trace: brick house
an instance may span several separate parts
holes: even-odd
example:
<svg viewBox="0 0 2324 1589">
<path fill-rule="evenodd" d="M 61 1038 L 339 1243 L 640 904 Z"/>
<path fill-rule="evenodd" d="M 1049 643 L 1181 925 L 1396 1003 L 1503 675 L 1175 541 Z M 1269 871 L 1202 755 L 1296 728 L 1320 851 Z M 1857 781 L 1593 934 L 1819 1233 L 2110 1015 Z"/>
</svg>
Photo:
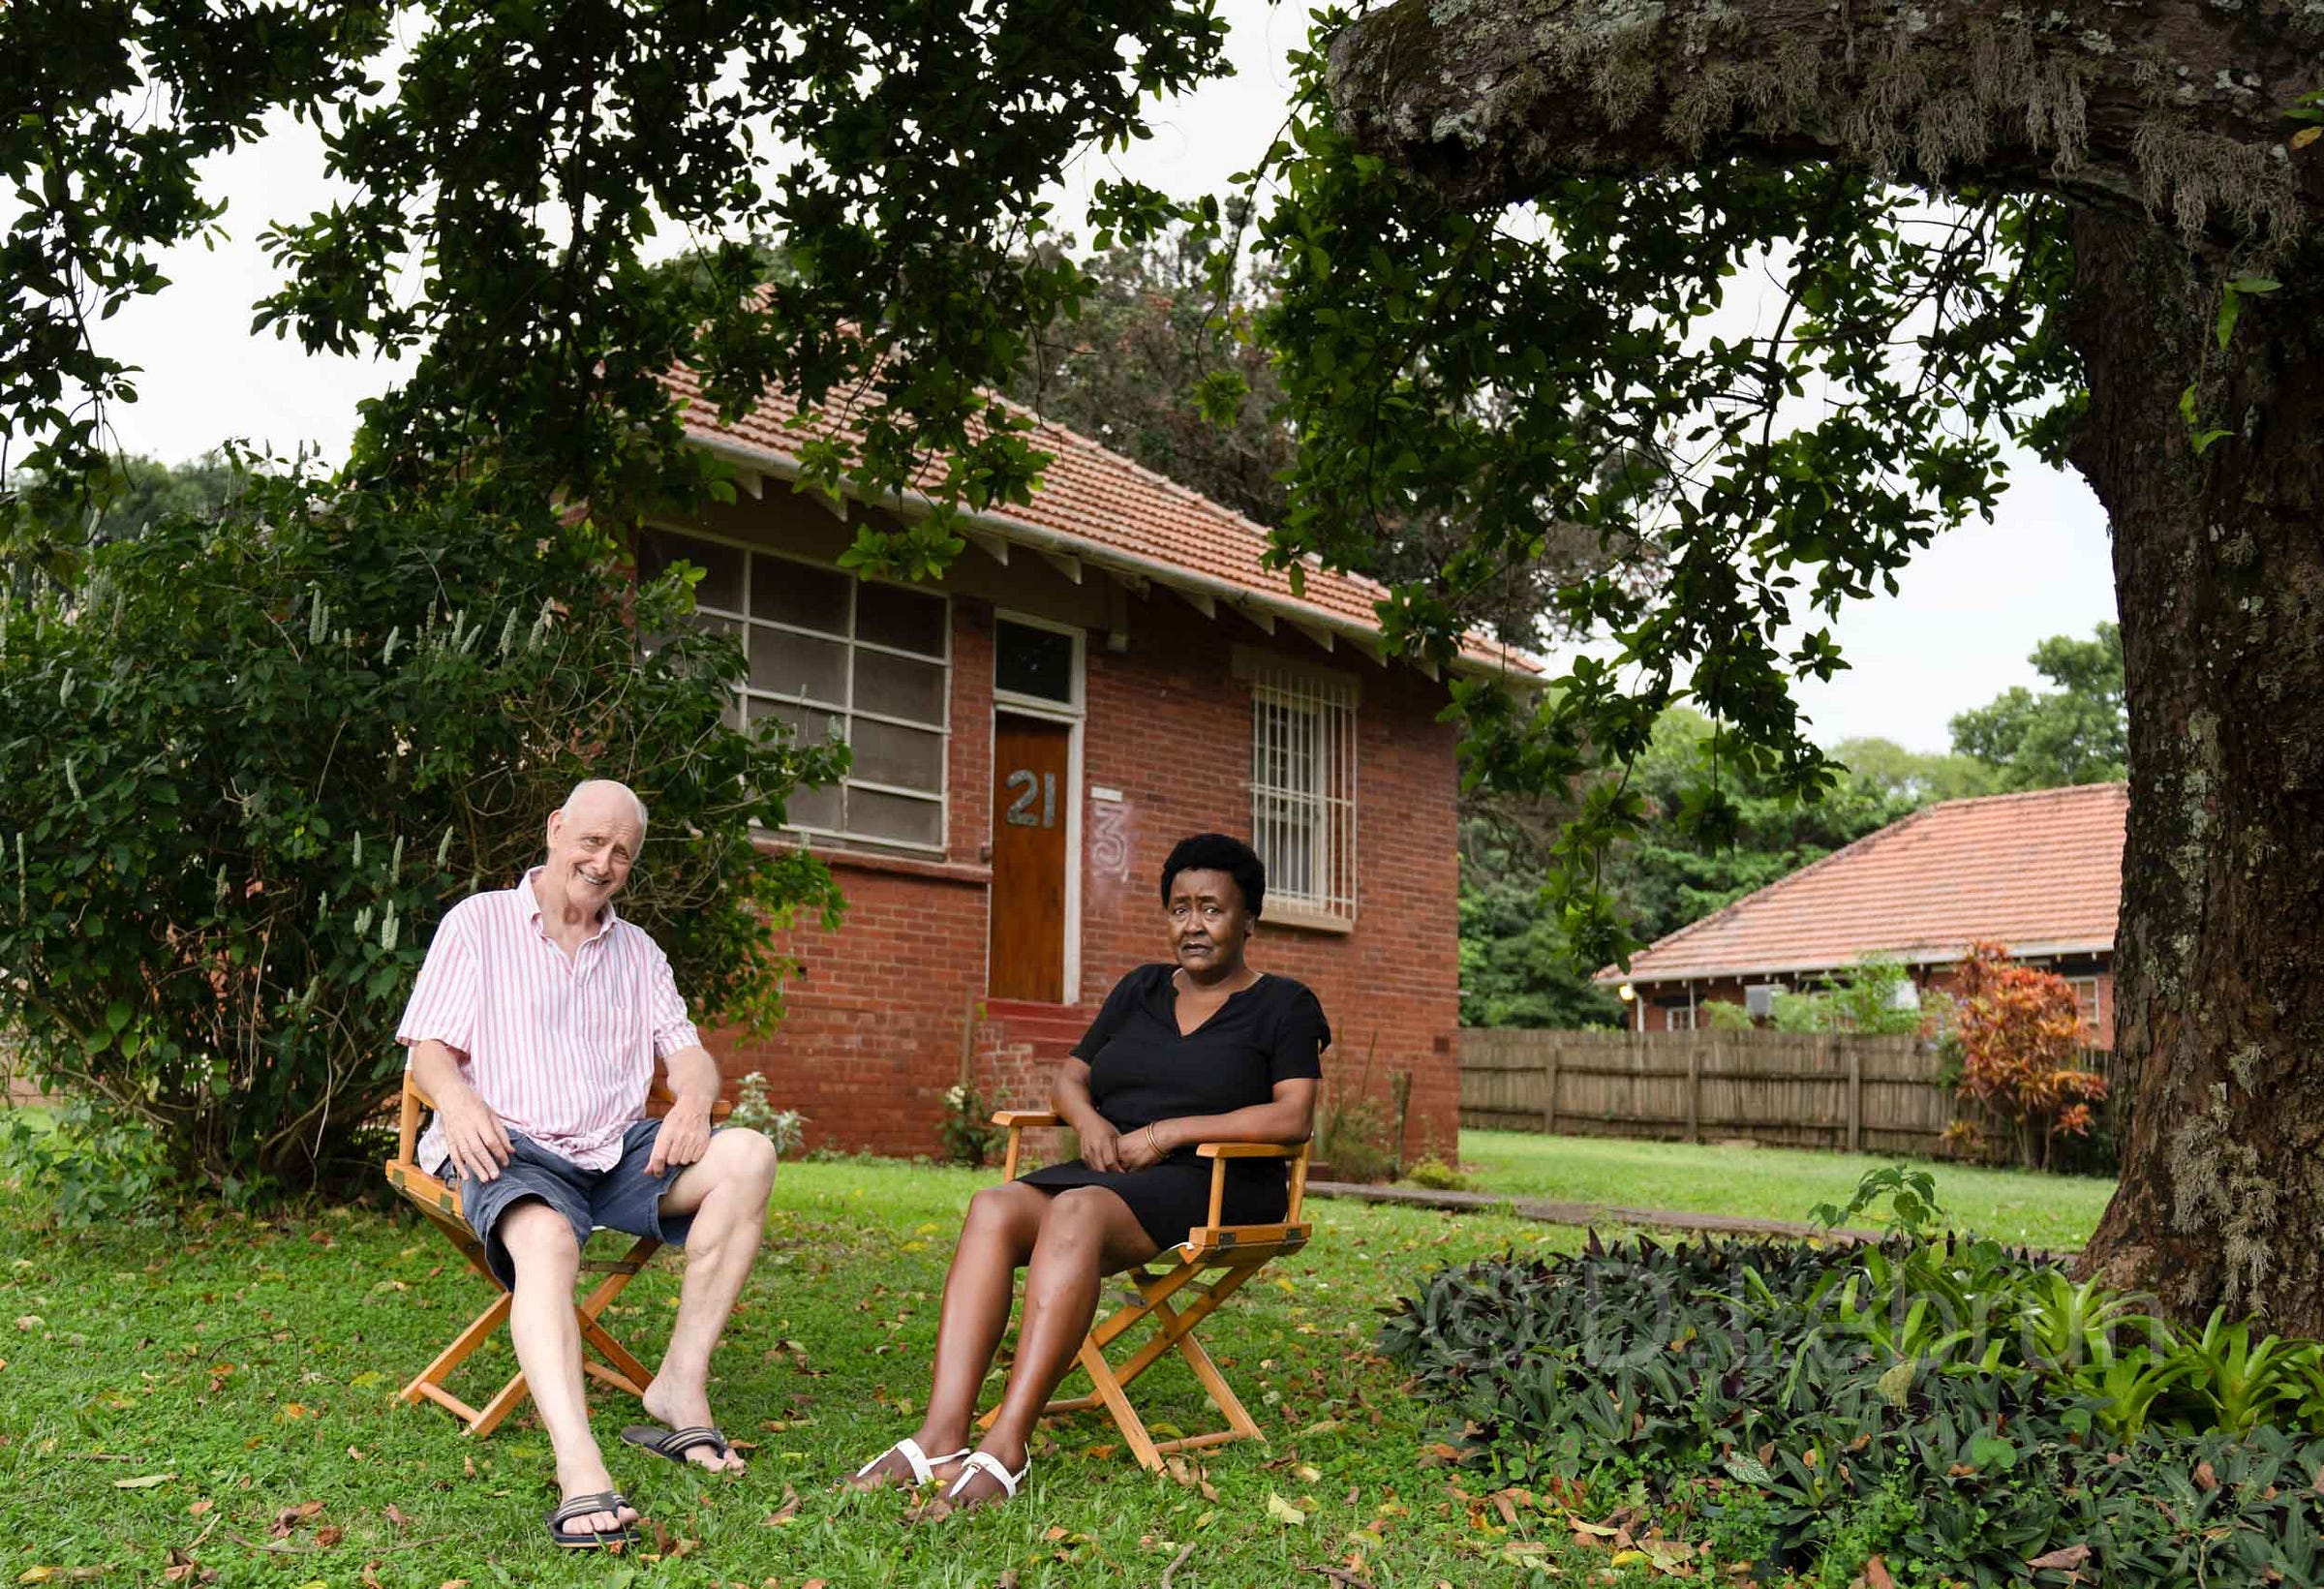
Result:
<svg viewBox="0 0 2324 1589">
<path fill-rule="evenodd" d="M 2076 989 L 2092 1047 L 2112 1049 L 2114 1009 L 2110 968 L 2119 906 L 2127 786 L 2108 783 L 1950 801 L 1925 808 L 1670 934 L 1635 956 L 1627 972 L 1608 966 L 1594 980 L 1626 991 L 1636 1031 L 1693 1029 L 1706 1002 L 1741 1003 L 1760 1014 L 1775 993 L 1808 991 L 1823 976 L 1877 954 L 1906 965 L 1917 992 L 1950 987 L 1952 967 L 1975 940 L 2001 940 L 2019 960 L 2064 976 Z"/>
<path fill-rule="evenodd" d="M 1238 516 L 1055 424 L 1035 436 L 1055 460 L 1031 504 L 969 517 L 966 549 L 942 580 L 915 586 L 857 578 L 835 566 L 867 505 L 792 490 L 799 432 L 770 407 L 728 426 L 690 401 L 690 439 L 736 472 L 736 501 L 640 533 L 640 567 L 649 574 L 679 556 L 707 570 L 696 591 L 700 619 L 741 636 L 750 664 L 739 713 L 847 738 L 855 756 L 845 785 L 800 795 L 783 840 L 808 843 L 831 865 L 848 902 L 839 932 L 801 930 L 782 946 L 806 966 L 777 1033 L 712 1037 L 729 1078 L 763 1071 L 771 1100 L 808 1115 L 810 1144 L 904 1154 L 939 1151 L 945 1092 L 965 1078 L 994 1105 L 1044 1104 L 1049 1065 L 1078 1037 L 1116 980 L 1136 964 L 1167 958 L 1158 895 L 1160 863 L 1177 838 L 1208 829 L 1245 837 L 1269 863 L 1269 888 L 1252 963 L 1313 986 L 1334 1028 L 1325 1075 L 1387 1097 L 1391 1071 L 1411 1073 L 1408 1143 L 1449 1142 L 1457 1124 L 1457 953 L 1453 729 L 1436 720 L 1450 696 L 1443 677 L 1382 657 L 1372 584 L 1307 567 L 1300 592 L 1261 565 L 1265 534 Z M 1460 667 L 1528 669 L 1478 645 Z"/>
</svg>

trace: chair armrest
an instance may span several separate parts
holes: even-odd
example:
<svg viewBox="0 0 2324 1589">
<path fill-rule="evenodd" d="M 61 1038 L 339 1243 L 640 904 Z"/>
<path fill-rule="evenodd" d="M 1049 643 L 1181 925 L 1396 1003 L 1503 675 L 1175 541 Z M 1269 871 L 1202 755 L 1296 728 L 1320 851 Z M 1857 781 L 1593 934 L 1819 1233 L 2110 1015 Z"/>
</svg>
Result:
<svg viewBox="0 0 2324 1589">
<path fill-rule="evenodd" d="M 1208 1217 L 1208 1228 L 1220 1229 L 1228 1159 L 1287 1159 L 1291 1161 L 1285 1224 L 1297 1224 L 1300 1220 L 1312 1142 L 1289 1145 L 1244 1142 L 1209 1142 L 1197 1145 L 1197 1155 L 1212 1161 L 1210 1195 Z"/>
<path fill-rule="evenodd" d="M 996 1111 L 991 1117 L 991 1123 L 1004 1127 L 1007 1133 L 1003 1168 L 1003 1181 L 1016 1179 L 1021 1151 L 1023 1131 L 1026 1128 L 1058 1126 L 1063 1122 L 1055 1111 L 1035 1110 Z"/>
</svg>

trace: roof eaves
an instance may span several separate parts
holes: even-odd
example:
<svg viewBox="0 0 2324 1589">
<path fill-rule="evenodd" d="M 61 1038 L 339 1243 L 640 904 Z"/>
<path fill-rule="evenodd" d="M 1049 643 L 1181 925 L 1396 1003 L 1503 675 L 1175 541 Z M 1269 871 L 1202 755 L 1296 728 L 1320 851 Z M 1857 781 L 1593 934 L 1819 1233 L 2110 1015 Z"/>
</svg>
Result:
<svg viewBox="0 0 2324 1589">
<path fill-rule="evenodd" d="M 1218 577 L 992 511 L 963 510 L 960 515 L 964 526 L 1038 551 L 1073 557 L 1107 570 L 1152 581 L 1245 611 L 1255 610 L 1283 620 L 1312 634 L 1318 630 L 1345 636 L 1378 660 L 1380 628 L 1311 604 L 1254 590 Z M 714 456 L 787 480 L 798 480 L 805 469 L 795 454 L 688 428 L 689 441 Z M 1540 667 L 1515 648 L 1502 647 L 1497 652 L 1466 647 L 1453 664 L 1456 671 L 1501 677 L 1514 685 L 1538 685 Z M 902 495 L 903 503 L 924 510 L 934 504 L 925 493 L 908 487 Z M 1423 672 L 1434 673 L 1425 663 L 1413 663 Z"/>
<path fill-rule="evenodd" d="M 1925 945 L 1903 949 L 1868 949 L 1845 959 L 1823 958 L 1796 962 L 1679 964 L 1655 968 L 1643 974 L 1605 967 L 1591 976 L 1594 983 L 1610 986 L 1626 983 L 1641 988 L 1679 983 L 1820 973 L 1843 970 L 1873 957 L 1886 958 L 1907 965 L 1938 965 L 1953 963 L 1967 957 L 1967 943 L 1951 945 Z M 2019 960 L 2079 955 L 2110 955 L 2116 945 L 2111 938 L 2031 942 L 2006 946 L 2011 956 Z"/>
</svg>

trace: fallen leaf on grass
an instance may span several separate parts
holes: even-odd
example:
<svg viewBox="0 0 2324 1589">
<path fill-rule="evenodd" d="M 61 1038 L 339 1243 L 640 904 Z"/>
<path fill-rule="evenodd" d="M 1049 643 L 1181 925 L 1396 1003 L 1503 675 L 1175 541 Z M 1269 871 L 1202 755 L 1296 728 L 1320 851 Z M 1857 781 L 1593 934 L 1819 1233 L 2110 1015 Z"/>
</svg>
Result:
<svg viewBox="0 0 2324 1589">
<path fill-rule="evenodd" d="M 288 1538 L 299 1524 L 321 1513 L 324 1509 L 324 1503 L 319 1500 L 312 1500 L 280 1510 L 268 1532 L 276 1539 Z"/>
<path fill-rule="evenodd" d="M 383 1509 L 383 1514 L 392 1525 L 399 1529 L 411 1526 L 413 1520 L 391 1503 Z"/>
<path fill-rule="evenodd" d="M 1876 1554 L 1867 1559 L 1863 1572 L 1863 1580 L 1867 1589 L 1895 1589 L 1893 1578 L 1886 1568 L 1882 1557 Z"/>
<path fill-rule="evenodd" d="M 188 1515 L 192 1517 L 199 1517 L 206 1514 L 213 1509 L 214 1503 L 206 1498 L 191 1503 L 186 1510 Z"/>
<path fill-rule="evenodd" d="M 1307 1521 L 1306 1513 L 1270 1489 L 1267 1498 L 1267 1510 L 1269 1516 L 1288 1526 L 1304 1526 Z"/>
<path fill-rule="evenodd" d="M 150 1489 L 173 1481 L 178 1476 L 172 1472 L 113 1481 L 113 1487 L 129 1490 Z"/>
<path fill-rule="evenodd" d="M 344 1536 L 344 1529 L 336 1525 L 329 1525 L 317 1529 L 316 1540 L 319 1548 L 329 1549 L 335 1546 Z"/>
<path fill-rule="evenodd" d="M 2200 1489 L 2210 1490 L 2217 1487 L 2217 1481 L 2213 1464 L 2206 1460 L 2198 1462 L 2193 1473 L 2194 1481 Z"/>
<path fill-rule="evenodd" d="M 792 1485 L 785 1482 L 782 1503 L 762 1520 L 762 1526 L 780 1526 L 793 1520 L 800 1507 L 800 1499 Z"/>
<path fill-rule="evenodd" d="M 2077 1543 L 2053 1550 L 2032 1560 L 2028 1564 L 2029 1568 L 2070 1570 L 2078 1567 L 2090 1557 L 2092 1550 L 2088 1543 Z"/>
</svg>

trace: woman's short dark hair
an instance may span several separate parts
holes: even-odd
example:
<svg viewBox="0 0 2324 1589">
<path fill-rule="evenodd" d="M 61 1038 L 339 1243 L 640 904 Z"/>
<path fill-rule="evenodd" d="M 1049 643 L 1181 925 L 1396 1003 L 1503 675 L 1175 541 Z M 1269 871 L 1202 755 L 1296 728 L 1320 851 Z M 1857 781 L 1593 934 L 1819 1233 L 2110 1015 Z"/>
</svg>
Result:
<svg viewBox="0 0 2324 1589">
<path fill-rule="evenodd" d="M 1236 838 L 1216 833 L 1204 833 L 1180 840 L 1171 852 L 1161 872 L 1161 902 L 1168 904 L 1173 883 L 1179 872 L 1190 870 L 1217 871 L 1227 872 L 1237 884 L 1247 909 L 1255 918 L 1261 914 L 1266 889 L 1265 865 L 1250 846 Z"/>
</svg>

